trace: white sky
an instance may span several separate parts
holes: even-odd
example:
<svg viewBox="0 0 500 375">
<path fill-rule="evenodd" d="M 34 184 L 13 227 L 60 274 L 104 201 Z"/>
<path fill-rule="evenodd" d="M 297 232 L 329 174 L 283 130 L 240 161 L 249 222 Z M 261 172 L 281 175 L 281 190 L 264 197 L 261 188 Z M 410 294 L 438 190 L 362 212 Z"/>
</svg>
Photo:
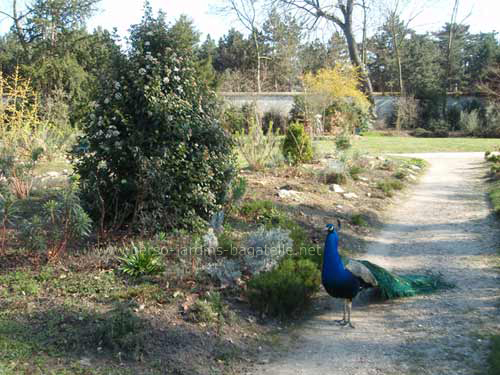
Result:
<svg viewBox="0 0 500 375">
<path fill-rule="evenodd" d="M 193 20 L 196 27 L 203 35 L 210 34 L 216 41 L 232 27 L 241 28 L 234 17 L 217 15 L 213 10 L 213 6 L 224 0 L 150 0 L 155 11 L 161 8 L 166 12 L 168 21 L 173 22 L 180 14 L 186 14 Z M 121 36 L 126 36 L 129 26 L 139 22 L 143 13 L 144 0 L 102 0 L 99 5 L 100 11 L 89 21 L 88 26 L 90 30 L 98 26 L 111 30 L 115 26 Z M 489 32 L 495 30 L 500 31 L 500 0 L 460 0 L 458 21 L 463 20 L 466 15 L 471 13 L 464 23 L 471 25 L 471 32 Z M 454 0 L 414 0 L 413 4 L 420 4 L 418 10 L 422 12 L 411 22 L 410 27 L 415 29 L 419 32 L 435 31 L 443 26 L 445 22 L 449 22 Z M 0 32 L 4 32 L 9 28 L 11 23 L 8 19 L 0 18 Z M 0 0 L 1 10 L 9 11 L 11 0 Z M 369 22 L 373 25 L 378 23 L 378 19 L 374 19 Z M 427 4 L 425 9 L 421 4 Z"/>
</svg>

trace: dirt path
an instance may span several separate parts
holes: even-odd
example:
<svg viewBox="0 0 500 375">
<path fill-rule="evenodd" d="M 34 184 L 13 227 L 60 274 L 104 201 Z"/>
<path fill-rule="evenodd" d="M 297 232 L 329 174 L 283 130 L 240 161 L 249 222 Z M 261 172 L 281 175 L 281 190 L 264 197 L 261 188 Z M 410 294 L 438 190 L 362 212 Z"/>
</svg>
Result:
<svg viewBox="0 0 500 375">
<path fill-rule="evenodd" d="M 483 179 L 483 153 L 418 154 L 432 164 L 429 170 L 406 199 L 387 213 L 384 227 L 371 242 L 364 258 L 396 272 L 415 273 L 430 270 L 442 272 L 446 280 L 456 284 L 457 288 L 436 294 L 392 301 L 378 301 L 366 294 L 354 301 L 353 319 L 357 329 L 343 328 L 333 324 L 341 315 L 341 303 L 325 295 L 319 300 L 316 314 L 293 333 L 284 353 L 276 357 L 264 357 L 252 374 L 340 374 L 345 375 L 440 374 L 480 374 L 485 372 L 488 347 L 487 333 L 500 332 L 499 291 L 496 250 L 499 246 L 498 225 L 490 214 Z"/>
</svg>

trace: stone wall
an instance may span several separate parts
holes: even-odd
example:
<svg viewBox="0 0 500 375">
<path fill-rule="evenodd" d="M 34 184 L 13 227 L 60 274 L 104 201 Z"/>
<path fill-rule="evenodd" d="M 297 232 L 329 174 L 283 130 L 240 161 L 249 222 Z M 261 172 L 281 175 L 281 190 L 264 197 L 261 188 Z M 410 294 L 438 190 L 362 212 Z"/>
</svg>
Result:
<svg viewBox="0 0 500 375">
<path fill-rule="evenodd" d="M 294 101 L 294 97 L 302 95 L 302 92 L 268 92 L 262 93 L 222 92 L 217 95 L 223 98 L 226 103 L 239 107 L 248 104 L 255 103 L 258 113 L 262 114 L 269 111 L 275 111 L 287 117 L 293 106 Z M 395 109 L 395 103 L 398 96 L 378 95 L 374 95 L 375 105 L 375 109 L 377 114 L 378 120 L 383 121 L 391 117 Z M 453 106 L 474 100 L 474 97 L 468 96 L 463 96 L 459 97 L 448 97 L 448 106 Z"/>
</svg>

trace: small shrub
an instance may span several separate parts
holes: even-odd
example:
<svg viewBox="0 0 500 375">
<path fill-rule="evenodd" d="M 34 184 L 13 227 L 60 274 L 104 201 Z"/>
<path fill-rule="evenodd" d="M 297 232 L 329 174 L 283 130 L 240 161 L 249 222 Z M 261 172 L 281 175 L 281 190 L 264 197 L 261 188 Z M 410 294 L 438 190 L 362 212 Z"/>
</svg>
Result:
<svg viewBox="0 0 500 375">
<path fill-rule="evenodd" d="M 202 298 L 200 298 L 195 301 L 189 310 L 187 317 L 188 320 L 197 323 L 212 323 L 218 321 L 222 323 L 226 314 L 226 310 L 221 297 L 220 293 L 216 292 L 209 292 Z"/>
<path fill-rule="evenodd" d="M 335 184 L 342 185 L 346 183 L 347 183 L 348 178 L 346 173 L 340 172 L 331 172 L 324 175 L 323 178 L 326 184 Z"/>
<path fill-rule="evenodd" d="M 277 152 L 279 141 L 277 134 L 272 131 L 272 126 L 270 125 L 266 134 L 264 134 L 257 115 L 255 113 L 255 117 L 250 120 L 249 128 L 247 133 L 243 132 L 236 133 L 234 138 L 240 153 L 245 158 L 251 170 L 259 170 L 263 168 L 273 159 L 273 155 Z"/>
<path fill-rule="evenodd" d="M 396 130 L 405 129 L 410 129 L 415 127 L 417 123 L 418 119 L 418 101 L 412 96 L 401 96 L 396 101 Z"/>
<path fill-rule="evenodd" d="M 345 134 L 344 134 L 337 136 L 335 139 L 335 143 L 337 150 L 343 151 L 347 150 L 352 147 L 351 140 L 349 136 Z"/>
<path fill-rule="evenodd" d="M 267 224 L 269 223 L 274 224 L 280 221 L 280 220 L 283 215 L 283 213 L 277 209 L 273 202 L 266 200 L 256 200 L 252 201 L 246 202 L 240 207 L 240 214 L 244 216 L 248 219 L 254 222 L 258 223 Z"/>
<path fill-rule="evenodd" d="M 0 255 L 4 252 L 7 235 L 7 226 L 11 224 L 18 218 L 17 213 L 18 215 L 19 210 L 17 206 L 17 200 L 10 192 L 6 192 L 0 195 L 0 227 L 2 232 L 1 236 L 0 249 Z"/>
<path fill-rule="evenodd" d="M 28 248 L 40 251 L 47 251 L 48 258 L 53 258 L 58 256 L 62 252 L 66 251 L 67 247 L 73 243 L 89 236 L 92 222 L 88 215 L 81 206 L 76 182 L 72 182 L 66 189 L 56 194 L 54 198 L 44 203 L 41 211 L 39 215 L 35 215 L 29 220 L 24 220 L 22 225 L 23 239 Z"/>
<path fill-rule="evenodd" d="M 367 226 L 368 224 L 368 223 L 361 214 L 356 214 L 351 217 L 351 222 L 353 225 L 360 226 Z"/>
<path fill-rule="evenodd" d="M 408 176 L 408 172 L 404 170 L 399 170 L 393 174 L 393 177 L 399 180 L 405 180 Z"/>
<path fill-rule="evenodd" d="M 454 105 L 451 107 L 449 107 L 446 113 L 446 120 L 448 124 L 447 125 L 450 130 L 459 130 L 461 127 L 461 121 L 462 113 L 463 113 L 460 106 L 458 105 Z"/>
<path fill-rule="evenodd" d="M 432 129 L 431 132 L 431 136 L 437 138 L 444 138 L 449 136 L 449 125 L 445 120 L 441 119 L 432 119 L 429 123 L 429 128 Z"/>
<path fill-rule="evenodd" d="M 254 112 L 254 109 L 250 112 L 248 107 L 244 107 L 242 108 L 230 105 L 224 108 L 220 117 L 221 124 L 223 128 L 234 134 L 234 133 L 243 132 L 247 130 L 249 126 L 249 121 L 251 117 Z"/>
<path fill-rule="evenodd" d="M 489 195 L 491 201 L 493 206 L 493 209 L 496 215 L 500 217 L 500 182 L 495 182 L 495 183 L 490 190 Z"/>
<path fill-rule="evenodd" d="M 404 185 L 403 184 L 400 180 L 392 179 L 385 179 L 387 180 L 379 181 L 377 184 L 377 188 L 383 191 L 386 195 L 386 196 L 390 197 L 393 195 L 393 191 L 395 190 L 399 190 L 403 189 Z"/>
<path fill-rule="evenodd" d="M 484 112 L 484 118 L 483 125 L 479 131 L 474 135 L 478 136 L 490 138 L 500 138 L 500 104 L 495 104 L 491 103 L 485 107 Z"/>
<path fill-rule="evenodd" d="M 303 125 L 295 123 L 288 128 L 282 147 L 282 153 L 286 160 L 293 165 L 299 165 L 303 163 L 311 162 L 313 158 L 313 151 L 311 139 L 304 129 Z"/>
<path fill-rule="evenodd" d="M 477 110 L 473 110 L 470 112 L 462 111 L 460 115 L 459 125 L 460 129 L 468 135 L 472 135 L 476 134 L 480 127 L 480 122 L 479 113 Z"/>
<path fill-rule="evenodd" d="M 427 138 L 432 136 L 432 132 L 428 130 L 421 128 L 417 128 L 410 133 L 412 136 L 417 137 Z"/>
<path fill-rule="evenodd" d="M 40 159 L 40 157 L 43 151 L 41 148 L 34 149 L 29 157 L 25 155 L 20 161 L 19 156 L 19 151 L 15 145 L 4 142 L 0 147 L 0 175 L 6 179 L 9 188 L 14 195 L 19 199 L 24 199 L 29 197 L 33 186 L 34 178 L 34 171 Z"/>
<path fill-rule="evenodd" d="M 211 304 L 207 300 L 201 299 L 197 299 L 193 304 L 190 309 L 187 317 L 189 321 L 197 323 L 211 323 L 215 321 L 217 317 L 217 313 L 213 310 Z"/>
<path fill-rule="evenodd" d="M 147 242 L 137 244 L 131 243 L 131 248 L 126 251 L 119 259 L 121 263 L 118 270 L 129 276 L 136 278 L 144 276 L 153 276 L 162 273 L 165 268 L 162 261 L 162 257 L 154 246 Z"/>
<path fill-rule="evenodd" d="M 354 165 L 349 168 L 349 173 L 352 179 L 357 180 L 359 179 L 359 175 L 365 171 L 364 168 L 356 165 Z"/>
<path fill-rule="evenodd" d="M 425 168 L 427 164 L 426 163 L 423 159 L 416 158 L 412 158 L 407 161 L 407 164 L 412 165 L 414 165 L 420 167 L 421 169 Z"/>
<path fill-rule="evenodd" d="M 393 160 L 387 159 L 379 166 L 379 169 L 389 171 L 394 171 L 397 167 L 397 165 Z"/>
<path fill-rule="evenodd" d="M 247 180 L 243 177 L 238 177 L 233 179 L 230 186 L 230 191 L 228 199 L 226 205 L 226 206 L 230 211 L 234 207 L 238 207 L 243 199 L 247 191 L 248 185 Z"/>
<path fill-rule="evenodd" d="M 242 269 L 240 261 L 236 259 L 220 259 L 215 262 L 211 263 L 204 266 L 203 271 L 206 274 L 213 280 L 219 283 L 222 287 L 233 286 L 237 280 L 242 276 L 241 268 Z"/>
<path fill-rule="evenodd" d="M 114 352 L 121 352 L 137 360 L 144 351 L 145 343 L 145 338 L 144 325 L 140 319 L 127 307 L 117 307 L 106 314 L 103 319 L 98 321 L 98 325 L 94 332 L 88 333 L 94 335 L 93 341 L 98 345 Z"/>
<path fill-rule="evenodd" d="M 313 294 L 319 290 L 320 282 L 320 272 L 317 267 L 312 261 L 305 259 L 296 260 L 288 258 L 283 261 L 279 266 L 268 272 L 261 273 L 251 279 L 248 283 L 248 298 L 251 305 L 262 313 L 283 318 L 291 317 L 289 315 L 307 307 Z"/>
<path fill-rule="evenodd" d="M 225 256 L 230 257 L 235 255 L 235 249 L 237 249 L 237 243 L 231 231 L 226 229 L 217 235 L 218 241 L 218 246 L 217 250 L 216 255 L 221 256 Z"/>
<path fill-rule="evenodd" d="M 274 132 L 281 134 L 285 134 L 287 126 L 287 118 L 280 113 L 276 111 L 268 111 L 263 114 L 262 121 L 263 130 L 266 132 L 270 129 Z"/>
</svg>

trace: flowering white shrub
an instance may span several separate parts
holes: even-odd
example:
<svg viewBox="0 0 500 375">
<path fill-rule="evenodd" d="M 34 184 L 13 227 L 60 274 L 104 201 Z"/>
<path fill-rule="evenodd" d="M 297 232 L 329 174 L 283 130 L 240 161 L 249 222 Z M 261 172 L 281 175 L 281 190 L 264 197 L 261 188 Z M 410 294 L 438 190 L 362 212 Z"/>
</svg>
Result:
<svg viewBox="0 0 500 375">
<path fill-rule="evenodd" d="M 180 48 L 175 39 L 170 37 L 169 29 L 162 16 L 155 19 L 148 9 L 140 25 L 133 25 L 130 38 L 131 46 L 127 54 L 117 51 L 110 70 L 104 72 L 95 100 L 83 129 L 84 133 L 73 153 L 75 170 L 80 175 L 83 197 L 93 217 L 99 221 L 102 227 L 130 225 L 151 231 L 165 230 L 174 227 L 191 227 L 201 219 L 207 220 L 223 206 L 229 182 L 234 174 L 232 144 L 228 136 L 215 120 L 217 107 L 215 95 L 197 75 L 192 51 Z"/>
</svg>

